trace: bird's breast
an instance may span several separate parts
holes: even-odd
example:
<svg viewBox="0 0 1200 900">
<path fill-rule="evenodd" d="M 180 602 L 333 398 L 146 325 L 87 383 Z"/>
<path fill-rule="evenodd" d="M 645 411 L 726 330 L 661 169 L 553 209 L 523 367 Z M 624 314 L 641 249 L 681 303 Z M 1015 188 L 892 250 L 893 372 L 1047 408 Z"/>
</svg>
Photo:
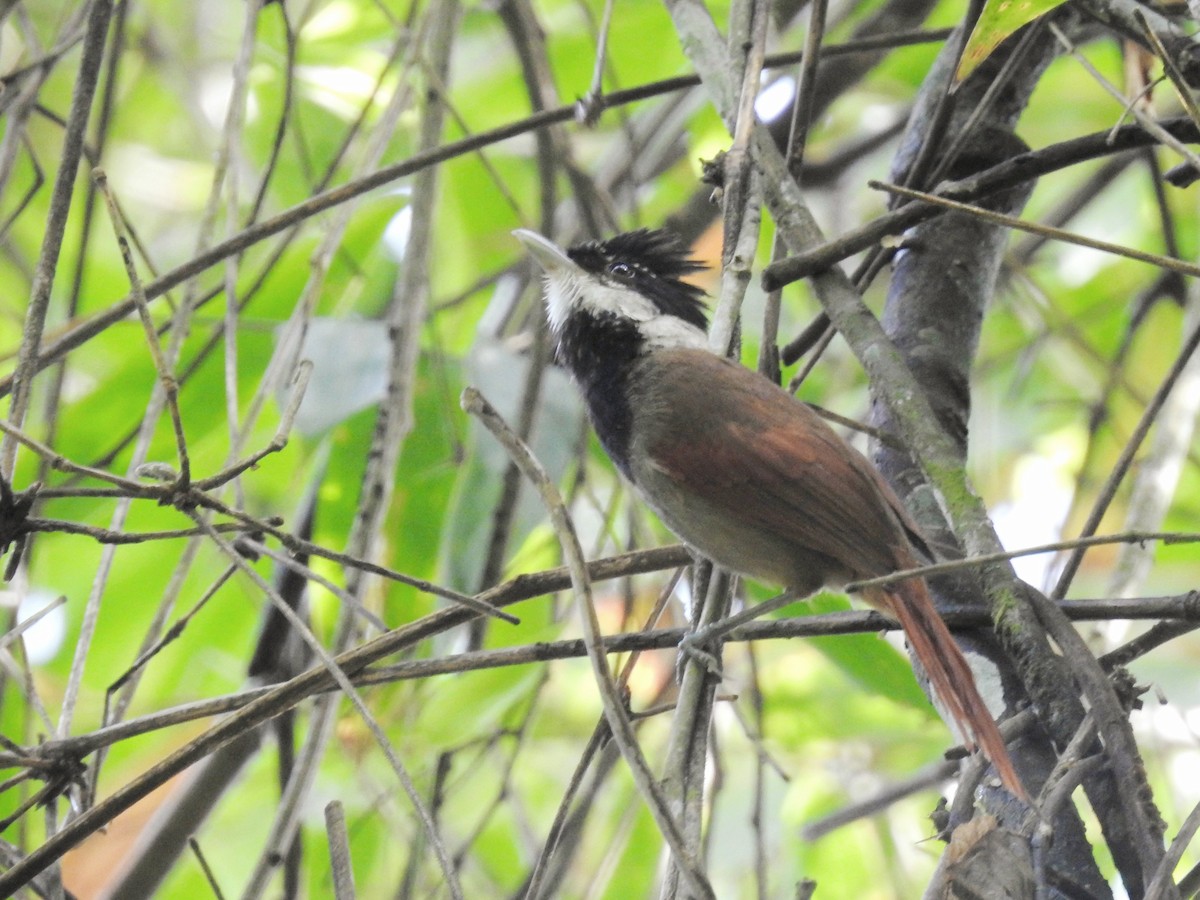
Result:
<svg viewBox="0 0 1200 900">
<path fill-rule="evenodd" d="M 849 580 L 850 572 L 840 560 L 796 538 L 797 530 L 774 526 L 789 499 L 777 495 L 775 479 L 760 469 L 753 444 L 761 435 L 745 423 L 756 421 L 755 411 L 743 405 L 756 402 L 753 394 L 743 395 L 741 371 L 706 353 L 663 353 L 646 355 L 631 371 L 629 385 L 632 410 L 629 477 L 666 525 L 686 543 L 725 568 L 774 585 L 790 587 L 802 594 Z M 769 385 L 753 372 L 745 375 Z M 699 364 L 693 372 L 688 363 Z"/>
</svg>

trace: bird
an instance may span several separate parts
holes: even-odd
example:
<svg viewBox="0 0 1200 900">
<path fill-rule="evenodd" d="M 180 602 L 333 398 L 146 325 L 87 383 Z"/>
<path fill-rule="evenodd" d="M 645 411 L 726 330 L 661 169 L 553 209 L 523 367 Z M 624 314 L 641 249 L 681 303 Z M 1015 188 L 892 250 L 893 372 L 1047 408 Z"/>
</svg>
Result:
<svg viewBox="0 0 1200 900">
<path fill-rule="evenodd" d="M 731 571 L 776 586 L 797 597 L 914 568 L 932 555 L 905 507 L 865 456 L 845 442 L 817 413 L 769 379 L 709 349 L 704 291 L 683 278 L 704 268 L 671 231 L 641 229 L 563 249 L 537 232 L 522 229 L 512 232 L 543 270 L 547 320 L 556 344 L 556 358 L 577 383 L 602 448 L 669 529 L 698 554 Z M 933 603 L 923 578 L 914 577 L 882 587 L 863 588 L 862 596 L 872 606 L 899 623 L 935 692 L 969 747 L 982 749 L 1010 793 L 1029 801 L 1004 740 L 975 683 L 970 667 Z"/>
</svg>

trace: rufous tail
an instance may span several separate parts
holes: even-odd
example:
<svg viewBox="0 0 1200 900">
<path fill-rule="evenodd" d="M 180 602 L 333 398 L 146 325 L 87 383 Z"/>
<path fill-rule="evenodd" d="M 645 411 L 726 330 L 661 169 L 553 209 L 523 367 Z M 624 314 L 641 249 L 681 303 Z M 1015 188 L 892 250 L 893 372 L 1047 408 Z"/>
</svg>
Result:
<svg viewBox="0 0 1200 900">
<path fill-rule="evenodd" d="M 896 619 L 903 628 L 913 652 L 924 668 L 934 690 L 967 742 L 978 746 L 993 764 L 1006 788 L 1026 803 L 1031 802 L 1010 758 L 1006 744 L 985 702 L 978 692 L 972 672 L 956 641 L 933 604 L 923 581 L 912 579 L 896 585 L 890 592 L 879 588 L 864 590 L 862 595 L 872 605 Z"/>
</svg>

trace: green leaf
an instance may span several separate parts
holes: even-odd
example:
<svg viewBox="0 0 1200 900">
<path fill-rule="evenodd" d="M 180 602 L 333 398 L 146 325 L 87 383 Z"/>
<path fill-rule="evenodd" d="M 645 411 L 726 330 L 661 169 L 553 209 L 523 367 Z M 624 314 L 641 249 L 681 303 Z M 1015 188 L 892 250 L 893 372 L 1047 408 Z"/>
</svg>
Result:
<svg viewBox="0 0 1200 900">
<path fill-rule="evenodd" d="M 1004 40 L 1026 24 L 1062 4 L 1066 0 L 988 0 L 970 36 L 961 58 L 955 79 L 961 82 L 985 60 Z"/>
</svg>

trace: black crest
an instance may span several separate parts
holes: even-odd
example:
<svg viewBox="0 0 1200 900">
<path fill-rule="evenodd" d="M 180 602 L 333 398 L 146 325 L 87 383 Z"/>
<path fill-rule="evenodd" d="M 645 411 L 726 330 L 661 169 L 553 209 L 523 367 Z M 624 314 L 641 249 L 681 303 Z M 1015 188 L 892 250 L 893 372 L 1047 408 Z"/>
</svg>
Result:
<svg viewBox="0 0 1200 900">
<path fill-rule="evenodd" d="M 707 330 L 707 318 L 703 301 L 704 291 L 700 288 L 682 281 L 681 276 L 704 269 L 705 265 L 689 257 L 689 250 L 673 233 L 663 230 L 640 229 L 617 235 L 608 240 L 583 243 L 569 248 L 566 253 L 579 267 L 617 283 L 626 284 L 651 301 L 665 314 L 675 316 L 703 330 Z"/>
</svg>

